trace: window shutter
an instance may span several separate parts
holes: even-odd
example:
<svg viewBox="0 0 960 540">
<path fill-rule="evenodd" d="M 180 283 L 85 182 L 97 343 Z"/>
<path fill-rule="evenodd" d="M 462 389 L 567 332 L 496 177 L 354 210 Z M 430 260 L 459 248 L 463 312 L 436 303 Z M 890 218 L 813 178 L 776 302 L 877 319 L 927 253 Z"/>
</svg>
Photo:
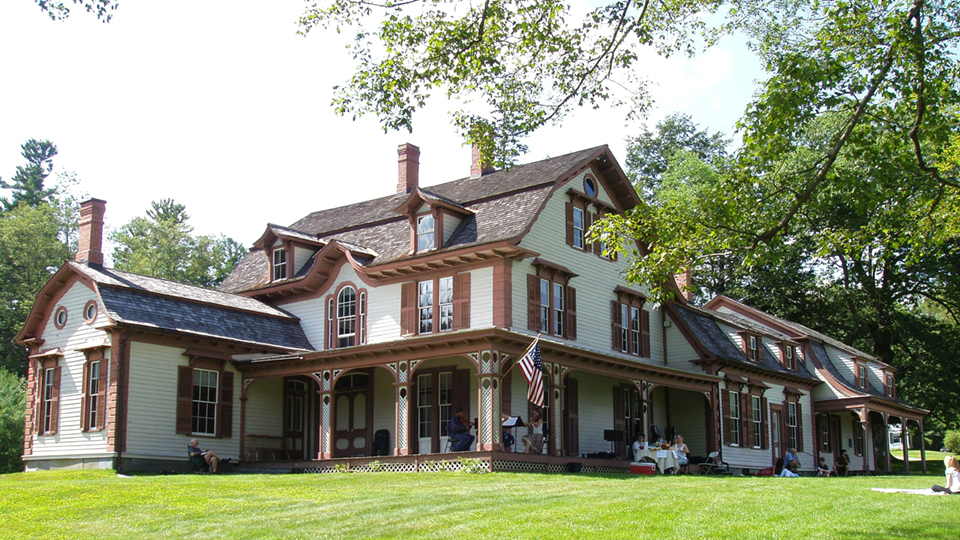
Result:
<svg viewBox="0 0 960 540">
<path fill-rule="evenodd" d="M 721 403 L 723 431 L 723 440 L 724 444 L 729 445 L 730 443 L 731 432 L 730 427 L 730 398 L 729 391 L 724 388 L 721 392 Z"/>
<path fill-rule="evenodd" d="M 108 363 L 106 357 L 100 359 L 100 374 L 98 394 L 98 413 L 96 421 L 96 426 L 98 430 L 104 429 L 106 425 L 105 421 L 107 413 L 107 383 Z"/>
<path fill-rule="evenodd" d="M 566 210 L 566 244 L 572 246 L 573 246 L 574 229 L 573 214 L 573 206 L 572 202 L 568 202 L 565 206 Z"/>
<path fill-rule="evenodd" d="M 761 414 L 762 422 L 761 427 L 763 431 L 763 435 L 761 439 L 761 449 L 769 449 L 769 437 L 768 432 L 770 431 L 768 425 L 768 403 L 766 398 L 761 398 Z"/>
<path fill-rule="evenodd" d="M 90 427 L 88 422 L 89 418 L 89 412 L 88 397 L 90 392 L 89 383 L 89 377 L 90 363 L 88 359 L 83 366 L 82 378 L 81 401 L 81 431 L 84 432 L 90 431 Z M 103 410 L 98 408 L 99 412 Z M 98 424 L 99 422 L 99 414 L 98 416 Z"/>
<path fill-rule="evenodd" d="M 416 334 L 417 324 L 417 286 L 416 282 L 402 283 L 401 290 L 401 335 L 412 335 Z"/>
<path fill-rule="evenodd" d="M 640 310 L 641 336 L 641 357 L 651 357 L 650 331 L 650 327 L 649 312 L 641 308 Z"/>
<path fill-rule="evenodd" d="M 453 330 L 470 328 L 470 273 L 462 273 L 453 275 Z"/>
<path fill-rule="evenodd" d="M 540 302 L 540 278 L 534 274 L 527 275 L 528 309 L 528 329 L 539 332 L 541 331 Z"/>
<path fill-rule="evenodd" d="M 512 415 L 512 373 L 506 373 L 508 374 L 501 379 L 501 408 L 504 414 Z M 507 361 L 502 368 L 505 372 L 511 367 L 512 361 Z"/>
<path fill-rule="evenodd" d="M 744 421 L 745 429 L 742 431 L 745 435 L 745 447 L 751 448 L 755 445 L 752 402 L 752 395 L 743 392 L 741 395 L 742 400 L 747 406 L 741 406 L 742 410 L 745 410 L 745 414 L 741 415 Z"/>
<path fill-rule="evenodd" d="M 593 241 L 593 251 L 597 256 L 602 256 L 601 244 L 599 240 Z M 599 214 L 591 214 L 591 225 L 597 222 L 600 217 Z"/>
<path fill-rule="evenodd" d="M 566 293 L 567 297 L 566 301 L 565 320 L 565 337 L 571 339 L 576 339 L 577 335 L 576 322 L 577 324 L 576 309 L 576 294 L 574 288 L 566 286 Z"/>
<path fill-rule="evenodd" d="M 804 451 L 803 444 L 803 418 L 800 400 L 798 398 L 796 406 L 797 416 L 797 429 L 798 433 L 797 442 L 797 451 L 800 452 Z"/>
<path fill-rule="evenodd" d="M 54 369 L 54 377 L 51 407 L 50 434 L 55 434 L 58 430 L 59 402 L 61 379 L 61 366 L 57 365 Z"/>
<path fill-rule="evenodd" d="M 615 300 L 612 303 L 612 348 L 617 351 L 622 351 L 621 340 L 621 334 L 622 326 L 620 318 L 620 303 Z"/>
<path fill-rule="evenodd" d="M 36 433 L 42 433 L 43 418 L 42 413 L 43 398 L 44 376 L 45 371 L 41 362 L 35 362 L 36 367 L 34 395 L 34 400 L 33 431 Z"/>
<path fill-rule="evenodd" d="M 222 371 L 220 374 L 220 391 L 218 407 L 219 409 L 219 423 L 218 436 L 222 438 L 232 438 L 232 419 L 233 405 L 234 383 L 234 372 Z"/>
<path fill-rule="evenodd" d="M 461 406 L 468 414 L 468 418 L 472 423 L 472 419 L 469 415 L 476 415 L 477 411 L 470 411 L 470 371 L 465 369 L 455 369 L 452 374 L 451 389 L 451 413 Z"/>
<path fill-rule="evenodd" d="M 193 368 L 189 366 L 178 366 L 178 373 L 177 411 L 176 424 L 176 433 L 181 434 L 190 434 L 192 431 L 192 414 Z"/>
</svg>

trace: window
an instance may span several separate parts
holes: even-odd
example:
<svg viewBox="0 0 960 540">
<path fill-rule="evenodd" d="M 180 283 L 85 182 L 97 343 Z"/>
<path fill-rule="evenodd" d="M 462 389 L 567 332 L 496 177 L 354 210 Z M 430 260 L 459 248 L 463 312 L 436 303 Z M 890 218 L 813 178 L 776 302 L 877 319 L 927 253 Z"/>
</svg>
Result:
<svg viewBox="0 0 960 540">
<path fill-rule="evenodd" d="M 584 249 L 584 209 L 574 207 L 573 210 L 573 247 Z"/>
<path fill-rule="evenodd" d="M 205 435 L 216 435 L 216 428 L 219 381 L 219 372 L 201 369 L 194 369 L 193 374 L 193 410 L 191 428 L 191 433 Z"/>
<path fill-rule="evenodd" d="M 759 361 L 758 339 L 754 336 L 750 336 L 749 341 L 749 353 L 748 357 L 755 361 Z"/>
<path fill-rule="evenodd" d="M 470 273 L 462 273 L 451 276 L 440 277 L 429 280 L 407 283 L 401 287 L 401 330 L 403 334 L 427 334 L 469 328 L 470 296 Z"/>
<path fill-rule="evenodd" d="M 93 323 L 95 321 L 98 311 L 97 304 L 95 300 L 91 300 L 86 303 L 84 308 L 83 315 L 85 322 L 89 323 Z"/>
<path fill-rule="evenodd" d="M 569 286 L 569 280 L 576 276 L 566 268 L 536 259 L 533 263 L 537 271 L 533 274 L 528 274 L 528 330 L 545 333 L 571 339 L 576 339 L 576 290 Z"/>
<path fill-rule="evenodd" d="M 829 452 L 830 450 L 829 416 L 825 414 L 819 416 L 820 434 L 820 440 L 821 452 Z"/>
<path fill-rule="evenodd" d="M 729 392 L 729 444 L 733 446 L 740 446 L 740 392 Z"/>
<path fill-rule="evenodd" d="M 440 436 L 449 436 L 449 425 L 452 415 L 452 401 L 453 373 L 449 371 L 439 373 L 439 406 Z"/>
<path fill-rule="evenodd" d="M 796 371 L 798 369 L 797 362 L 797 354 L 795 345 L 787 343 L 781 343 L 781 358 L 783 366 L 787 369 Z"/>
<path fill-rule="evenodd" d="M 863 433 L 864 429 L 860 421 L 856 418 L 854 418 L 852 424 L 852 430 L 854 435 L 853 440 L 853 446 L 854 454 L 858 456 L 863 456 L 863 439 L 864 435 Z"/>
<path fill-rule="evenodd" d="M 55 368 L 47 368 L 44 370 L 43 383 L 42 426 L 41 433 L 47 434 L 55 432 L 54 413 L 56 402 Z"/>
<path fill-rule="evenodd" d="M 273 282 L 287 278 L 287 265 L 286 250 L 282 248 L 278 248 L 273 250 Z"/>
<path fill-rule="evenodd" d="M 234 381 L 234 373 L 224 369 L 229 358 L 211 353 L 189 350 L 185 353 L 190 356 L 190 366 L 178 366 L 178 380 L 176 432 L 180 434 L 197 435 L 226 438 L 232 438 Z"/>
<path fill-rule="evenodd" d="M 58 429 L 59 401 L 60 387 L 60 374 L 61 368 L 58 364 L 60 356 L 45 356 L 37 359 L 36 370 L 36 377 L 37 383 L 34 403 L 35 411 L 34 430 L 41 435 L 47 435 L 56 433 Z"/>
<path fill-rule="evenodd" d="M 367 296 L 366 291 L 356 289 L 351 283 L 342 283 L 338 292 L 327 297 L 327 349 L 340 348 L 366 344 L 366 316 Z"/>
<path fill-rule="evenodd" d="M 645 304 L 645 297 L 642 293 L 619 286 L 614 290 L 618 297 L 613 302 L 613 349 L 637 356 L 650 357 L 650 340 L 649 313 L 641 307 Z"/>
<path fill-rule="evenodd" d="M 867 371 L 865 363 L 856 363 L 856 377 L 857 387 L 865 390 L 867 387 Z"/>
<path fill-rule="evenodd" d="M 888 372 L 884 372 L 884 383 L 885 395 L 892 398 L 896 396 L 895 387 L 895 382 L 894 375 Z"/>
<path fill-rule="evenodd" d="M 763 412 L 761 396 L 755 395 L 751 395 L 753 431 L 753 448 L 763 448 L 764 433 L 763 426 Z"/>
<path fill-rule="evenodd" d="M 787 410 L 788 443 L 788 447 L 801 448 L 799 432 L 799 427 L 798 404 L 794 402 L 789 402 Z"/>
<path fill-rule="evenodd" d="M 763 348 L 761 337 L 755 334 L 744 332 L 740 333 L 743 343 L 743 350 L 747 360 L 758 363 L 762 361 Z"/>
<path fill-rule="evenodd" d="M 435 220 L 433 215 L 425 215 L 417 218 L 417 252 L 427 251 L 436 247 L 435 242 Z"/>
<path fill-rule="evenodd" d="M 68 316 L 66 308 L 62 306 L 58 306 L 55 312 L 54 317 L 54 323 L 56 328 L 60 329 L 64 328 L 68 319 Z"/>
<path fill-rule="evenodd" d="M 83 428 L 84 431 L 96 430 L 100 425 L 100 418 L 103 413 L 100 409 L 101 381 L 101 362 L 97 360 L 88 362 L 86 366 L 86 374 L 84 383 L 85 391 L 84 401 Z"/>
<path fill-rule="evenodd" d="M 595 198 L 597 196 L 597 192 L 596 185 L 593 179 L 587 176 L 584 180 L 584 190 L 587 196 L 591 198 Z"/>
<path fill-rule="evenodd" d="M 432 396 L 432 374 L 419 375 L 417 380 L 418 400 L 418 438 L 426 438 L 431 436 L 432 418 L 432 405 L 433 401 Z"/>
</svg>

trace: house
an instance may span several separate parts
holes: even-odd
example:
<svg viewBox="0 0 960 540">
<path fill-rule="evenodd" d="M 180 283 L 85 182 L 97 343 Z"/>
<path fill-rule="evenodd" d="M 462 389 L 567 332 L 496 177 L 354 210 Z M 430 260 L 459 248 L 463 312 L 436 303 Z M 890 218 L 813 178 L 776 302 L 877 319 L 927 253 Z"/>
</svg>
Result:
<svg viewBox="0 0 960 540">
<path fill-rule="evenodd" d="M 628 448 L 638 433 L 683 434 L 695 457 L 719 450 L 726 461 L 744 470 L 765 468 L 793 442 L 809 455 L 818 453 L 817 418 L 862 409 L 865 420 L 897 410 L 908 422 L 924 413 L 892 398 L 859 393 L 856 402 L 834 396 L 832 375 L 813 351 L 836 345 L 818 334 L 729 314 L 724 306 L 693 307 L 683 298 L 660 306 L 648 301 L 645 288 L 622 280 L 627 263 L 585 234 L 597 218 L 631 209 L 641 201 L 605 145 L 499 171 L 484 167 L 475 151 L 469 177 L 427 187 L 419 186 L 419 148 L 405 143 L 398 150 L 398 185 L 392 195 L 313 213 L 285 226 L 270 224 L 217 292 L 105 268 L 100 246 L 105 202 L 95 199 L 82 203 L 79 252 L 46 283 L 17 341 L 31 349 L 24 457 L 27 468 L 89 467 L 157 470 L 185 466 L 188 439 L 196 437 L 220 455 L 319 472 L 367 467 L 376 452 L 386 470 L 427 470 L 446 457 L 449 418 L 461 406 L 477 424 L 473 455 L 495 470 L 566 471 L 571 462 L 584 471 L 626 472 Z M 513 365 L 539 335 L 545 391 L 545 448 L 540 456 L 505 449 L 501 415 L 530 416 L 526 379 Z M 864 459 L 863 471 L 880 468 Z"/>
</svg>

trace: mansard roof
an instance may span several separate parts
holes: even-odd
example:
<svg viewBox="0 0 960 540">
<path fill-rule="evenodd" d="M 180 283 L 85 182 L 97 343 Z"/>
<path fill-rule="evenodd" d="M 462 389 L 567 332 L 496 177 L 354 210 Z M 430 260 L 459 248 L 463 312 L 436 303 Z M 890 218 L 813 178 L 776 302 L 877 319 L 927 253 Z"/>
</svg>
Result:
<svg viewBox="0 0 960 540">
<path fill-rule="evenodd" d="M 799 362 L 797 370 L 790 370 L 784 367 L 779 359 L 774 356 L 767 347 L 762 347 L 762 358 L 759 364 L 746 359 L 744 351 L 735 344 L 724 330 L 719 326 L 718 321 L 736 326 L 748 331 L 777 340 L 785 340 L 787 336 L 740 318 L 710 310 L 672 302 L 667 304 L 678 316 L 705 353 L 710 357 L 743 367 L 747 367 L 809 380 L 813 382 L 820 382 L 818 378 L 808 369 L 804 362 Z"/>
<path fill-rule="evenodd" d="M 223 340 L 270 350 L 313 350 L 312 346 L 300 326 L 299 319 L 282 310 L 251 298 L 200 287 L 98 266 L 91 266 L 71 261 L 65 264 L 45 286 L 38 298 L 43 299 L 54 298 L 58 290 L 62 290 L 72 274 L 88 285 L 98 294 L 108 317 L 114 324 L 149 331 L 155 331 L 194 336 L 203 339 Z M 34 317 L 47 308 L 47 300 L 41 300 L 34 306 L 27 324 L 17 339 L 21 341 L 36 337 L 42 317 Z"/>
<path fill-rule="evenodd" d="M 590 167 L 606 180 L 605 185 L 621 211 L 634 207 L 640 200 L 605 145 L 474 177 L 467 177 L 415 191 L 425 198 L 464 210 L 464 216 L 457 228 L 439 249 L 418 253 L 411 253 L 409 218 L 397 212 L 411 200 L 412 195 L 405 192 L 336 208 L 314 212 L 291 224 L 288 228 L 314 237 L 323 243 L 337 242 L 351 252 L 351 260 L 372 272 L 379 267 L 499 242 L 516 243 L 529 229 L 550 196 L 560 185 Z M 251 293 L 279 285 L 269 282 L 267 257 L 262 251 L 256 250 L 248 254 L 220 287 L 221 291 Z M 283 282 L 287 285 L 309 278 L 307 270 Z M 353 251 L 350 246 L 363 247 Z M 328 256 L 340 256 L 331 251 Z"/>
</svg>

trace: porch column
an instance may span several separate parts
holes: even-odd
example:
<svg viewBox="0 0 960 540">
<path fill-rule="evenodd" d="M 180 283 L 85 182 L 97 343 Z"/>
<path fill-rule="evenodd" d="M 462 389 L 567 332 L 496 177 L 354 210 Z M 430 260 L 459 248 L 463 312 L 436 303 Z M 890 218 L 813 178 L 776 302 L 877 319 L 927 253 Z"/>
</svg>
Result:
<svg viewBox="0 0 960 540">
<path fill-rule="evenodd" d="M 889 413 L 883 413 L 883 445 L 885 453 L 885 465 L 887 474 L 892 472 L 892 464 L 890 452 L 889 437 Z"/>
<path fill-rule="evenodd" d="M 319 439 L 318 450 L 318 459 L 328 459 L 333 457 L 332 445 L 333 399 L 333 374 L 331 370 L 326 370 L 314 373 L 320 383 L 319 397 L 320 413 Z"/>
<path fill-rule="evenodd" d="M 901 417 L 901 436 L 903 456 L 905 470 L 905 474 L 910 474 L 910 468 L 908 446 L 909 446 L 907 436 L 908 435 L 907 424 L 905 417 Z"/>
<path fill-rule="evenodd" d="M 545 400 L 550 400 L 553 413 L 551 420 L 551 430 L 549 438 L 550 453 L 556 456 L 562 456 L 563 426 L 563 418 L 564 414 L 563 407 L 563 390 L 562 379 L 564 371 L 564 367 L 558 364 L 550 364 L 550 375 L 552 384 L 550 389 L 551 395 L 545 396 Z"/>
<path fill-rule="evenodd" d="M 248 399 L 244 394 L 240 399 L 240 444 L 239 457 L 240 461 L 246 461 L 246 449 L 247 445 L 246 442 L 245 423 L 246 411 L 246 403 Z"/>
<path fill-rule="evenodd" d="M 411 375 L 414 368 L 420 361 L 416 360 L 410 362 L 400 361 L 397 366 L 397 381 L 394 385 L 396 389 L 396 407 L 394 447 L 394 455 L 403 456 L 410 454 L 410 438 L 409 429 L 411 390 L 412 384 Z"/>
<path fill-rule="evenodd" d="M 501 392 L 501 376 L 502 357 L 499 351 L 486 350 L 480 352 L 478 367 L 478 425 L 476 451 L 498 451 L 502 449 Z"/>
<path fill-rule="evenodd" d="M 920 417 L 918 421 L 919 431 L 921 446 L 920 452 L 921 460 L 921 465 L 922 471 L 925 475 L 927 472 L 927 466 L 925 454 L 925 433 L 923 427 L 923 417 Z"/>
</svg>

